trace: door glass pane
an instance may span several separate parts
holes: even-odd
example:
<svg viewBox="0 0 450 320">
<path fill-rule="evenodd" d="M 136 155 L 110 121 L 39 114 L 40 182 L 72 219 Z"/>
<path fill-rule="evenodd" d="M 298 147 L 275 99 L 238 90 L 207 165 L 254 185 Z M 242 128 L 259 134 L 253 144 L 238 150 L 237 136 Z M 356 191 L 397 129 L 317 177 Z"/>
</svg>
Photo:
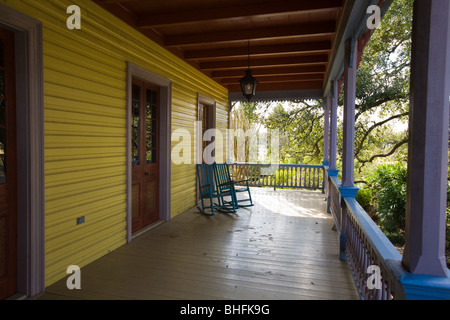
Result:
<svg viewBox="0 0 450 320">
<path fill-rule="evenodd" d="M 133 165 L 139 165 L 140 161 L 139 160 L 139 154 L 140 136 L 139 132 L 140 126 L 140 87 L 136 85 L 132 85 L 132 98 L 133 96 L 132 103 L 132 161 Z"/>
<path fill-rule="evenodd" d="M 151 149 L 147 150 L 147 163 L 157 163 L 157 150 L 155 149 Z"/>
<path fill-rule="evenodd" d="M 147 90 L 146 106 L 147 118 L 148 119 L 156 119 L 157 115 L 156 116 L 157 109 L 156 111 L 157 96 L 157 92 L 152 90 Z"/>
<path fill-rule="evenodd" d="M 6 182 L 6 129 L 2 128 L 0 130 L 0 184 L 2 184 Z"/>
<path fill-rule="evenodd" d="M 158 146 L 157 145 L 157 141 L 156 137 L 157 131 L 157 94 L 159 94 L 155 91 L 147 89 L 146 100 L 146 163 L 156 163 L 157 159 L 156 155 Z"/>
</svg>

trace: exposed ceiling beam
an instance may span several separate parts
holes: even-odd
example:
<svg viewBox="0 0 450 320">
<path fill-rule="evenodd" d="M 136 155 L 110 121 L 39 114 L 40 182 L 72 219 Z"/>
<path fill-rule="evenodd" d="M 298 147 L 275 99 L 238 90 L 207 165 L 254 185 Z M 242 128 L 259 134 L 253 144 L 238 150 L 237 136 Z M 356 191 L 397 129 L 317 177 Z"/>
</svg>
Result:
<svg viewBox="0 0 450 320">
<path fill-rule="evenodd" d="M 332 35 L 335 31 L 336 24 L 333 20 L 328 22 L 315 23 L 278 27 L 272 27 L 253 29 L 234 30 L 218 32 L 193 34 L 170 36 L 166 38 L 165 43 L 168 46 L 182 46 L 200 44 L 215 43 L 262 39 L 293 37 L 309 37 L 321 35 Z"/>
<path fill-rule="evenodd" d="M 117 4 L 129 2 L 136 1 L 134 0 L 97 0 L 97 2 L 99 2 L 107 4 Z"/>
<path fill-rule="evenodd" d="M 316 80 L 321 81 L 324 79 L 324 74 L 319 73 L 317 74 L 312 74 L 290 75 L 284 75 L 274 76 L 270 75 L 268 76 L 258 76 L 257 79 L 259 83 L 264 83 L 287 82 L 293 82 L 308 81 L 312 81 Z M 230 84 L 238 84 L 241 77 L 242 79 L 243 75 L 242 73 L 240 77 L 228 78 L 223 79 L 220 83 L 225 85 Z"/>
<path fill-rule="evenodd" d="M 198 9 L 194 11 L 186 11 L 181 10 L 177 12 L 163 13 L 154 14 L 150 13 L 139 15 L 136 21 L 138 27 L 145 28 L 149 28 L 159 26 L 163 26 L 186 23 L 220 20 L 238 18 L 268 16 L 276 16 L 282 14 L 290 14 L 302 12 L 307 13 L 319 10 L 339 9 L 343 5 L 343 0 L 304 1 L 292 0 L 285 0 L 283 1 L 273 1 L 264 3 L 236 5 L 223 7 Z"/>
<path fill-rule="evenodd" d="M 321 63 L 326 64 L 328 60 L 328 55 L 312 55 L 310 56 L 284 57 L 280 58 L 264 58 L 252 59 L 250 66 L 251 68 L 261 66 L 271 66 L 294 65 L 308 64 Z M 247 68 L 249 64 L 247 59 L 243 60 L 232 60 L 212 62 L 204 62 L 199 64 L 200 69 L 205 70 L 229 69 L 236 68 Z"/>
<path fill-rule="evenodd" d="M 300 53 L 327 52 L 331 50 L 331 41 L 322 41 L 318 42 L 311 42 L 277 45 L 269 45 L 253 47 L 222 48 L 218 49 L 197 50 L 185 51 L 184 58 L 188 60 L 195 59 L 222 58 L 223 57 L 238 57 L 247 56 L 250 52 L 250 55 L 266 55 L 275 54 Z"/>
<path fill-rule="evenodd" d="M 257 90 L 264 91 L 292 90 L 305 90 L 318 89 L 322 89 L 323 83 L 322 81 L 298 81 L 300 82 L 274 83 L 262 83 L 257 86 Z M 241 91 L 240 83 L 238 83 L 234 85 L 228 85 L 226 86 L 230 92 L 237 92 Z"/>
<path fill-rule="evenodd" d="M 316 65 L 316 66 L 280 67 L 272 67 L 256 68 L 252 68 L 253 74 L 254 76 L 269 75 L 282 75 L 297 74 L 320 73 L 325 73 L 326 67 L 322 65 Z M 213 71 L 210 76 L 214 79 L 219 79 L 231 77 L 242 77 L 244 74 L 242 70 L 237 69 L 233 70 L 227 70 Z"/>
</svg>

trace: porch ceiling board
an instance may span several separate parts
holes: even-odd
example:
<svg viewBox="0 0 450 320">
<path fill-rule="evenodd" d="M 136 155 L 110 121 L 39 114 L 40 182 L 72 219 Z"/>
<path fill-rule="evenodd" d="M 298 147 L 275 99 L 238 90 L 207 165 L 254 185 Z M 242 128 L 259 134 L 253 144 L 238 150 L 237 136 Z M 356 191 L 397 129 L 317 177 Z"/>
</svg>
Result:
<svg viewBox="0 0 450 320">
<path fill-rule="evenodd" d="M 310 1 L 301 3 L 297 0 L 290 0 L 281 2 L 274 1 L 259 3 L 246 3 L 240 0 L 238 4 L 229 5 L 224 7 L 209 8 L 205 8 L 189 11 L 161 14 L 141 14 L 138 18 L 138 27 L 150 27 L 188 23 L 197 23 L 201 21 L 217 21 L 231 19 L 244 19 L 250 17 L 269 17 L 282 16 L 288 14 L 302 13 L 304 14 L 327 9 L 338 9 L 342 4 L 343 0 L 339 1 L 330 0 L 319 2 L 314 2 Z"/>
<path fill-rule="evenodd" d="M 354 0 L 323 0 L 309 1 L 287 0 L 281 2 L 273 0 L 223 0 L 209 1 L 197 0 L 185 1 L 179 0 L 153 1 L 123 0 L 92 0 L 96 3 L 165 48 L 228 89 L 231 94 L 240 92 L 239 79 L 243 77 L 249 63 L 259 82 L 258 91 L 274 92 L 298 90 L 318 93 L 320 99 L 327 85 L 326 73 L 330 68 L 330 61 L 334 61 L 333 53 L 337 51 L 336 47 L 341 41 L 337 37 L 340 26 L 347 24 L 341 20 L 349 6 L 353 7 Z"/>
</svg>

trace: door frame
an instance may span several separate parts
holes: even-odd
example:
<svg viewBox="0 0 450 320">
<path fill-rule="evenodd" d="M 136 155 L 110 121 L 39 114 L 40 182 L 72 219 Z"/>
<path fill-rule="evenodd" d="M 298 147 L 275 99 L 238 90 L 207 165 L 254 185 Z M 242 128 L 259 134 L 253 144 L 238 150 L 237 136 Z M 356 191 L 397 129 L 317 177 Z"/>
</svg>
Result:
<svg viewBox="0 0 450 320">
<path fill-rule="evenodd" d="M 200 165 L 203 161 L 203 139 L 202 128 L 203 130 L 202 124 L 203 120 L 202 109 L 204 107 L 210 108 L 210 111 L 208 114 L 208 121 L 210 124 L 211 128 L 216 129 L 216 101 L 213 99 L 203 95 L 197 93 L 197 116 L 196 139 L 196 163 Z"/>
<path fill-rule="evenodd" d="M 132 79 L 137 78 L 156 85 L 160 87 L 160 106 L 159 111 L 160 134 L 159 141 L 160 145 L 159 160 L 159 179 L 158 183 L 159 187 L 159 219 L 163 221 L 169 221 L 171 217 L 171 161 L 170 157 L 171 153 L 171 109 L 172 81 L 131 62 L 127 62 L 127 98 L 126 121 L 126 197 L 127 243 L 131 242 L 135 235 L 132 232 L 132 162 L 130 156 L 132 149 Z M 139 234 L 145 231 L 146 227 L 138 232 Z"/>
<path fill-rule="evenodd" d="M 16 63 L 16 100 L 17 122 L 17 136 L 17 182 L 18 186 L 17 203 L 17 293 L 22 295 L 31 296 L 44 292 L 45 288 L 45 214 L 44 191 L 44 101 L 43 78 L 43 52 L 42 23 L 7 6 L 0 4 L 0 26 L 13 32 L 15 37 Z"/>
<path fill-rule="evenodd" d="M 217 105 L 215 100 L 199 93 L 197 95 L 197 110 L 196 133 L 196 137 L 195 156 L 196 164 L 203 164 L 203 123 L 203 113 L 202 111 L 203 107 L 210 108 L 210 112 L 208 114 L 208 121 L 210 124 L 211 128 L 216 129 L 216 115 Z M 196 205 L 200 205 L 200 195 L 197 176 L 196 179 Z"/>
</svg>

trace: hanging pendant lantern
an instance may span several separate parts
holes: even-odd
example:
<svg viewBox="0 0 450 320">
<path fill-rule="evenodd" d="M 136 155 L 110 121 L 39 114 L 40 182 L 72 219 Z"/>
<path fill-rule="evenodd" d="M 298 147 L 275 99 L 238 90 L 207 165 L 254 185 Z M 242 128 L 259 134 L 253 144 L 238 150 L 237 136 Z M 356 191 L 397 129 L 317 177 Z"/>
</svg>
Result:
<svg viewBox="0 0 450 320">
<path fill-rule="evenodd" d="M 250 50 L 247 51 L 249 51 L 248 56 L 248 61 L 249 61 L 245 76 L 240 80 L 241 89 L 244 96 L 250 101 L 253 96 L 255 96 L 256 92 L 256 87 L 258 83 L 258 81 L 254 78 L 252 74 L 252 70 L 250 68 Z M 250 40 L 249 42 L 249 47 L 250 45 Z"/>
<path fill-rule="evenodd" d="M 258 83 L 258 81 L 252 76 L 252 72 L 249 68 L 246 72 L 245 76 L 240 80 L 241 87 L 243 95 L 250 101 L 253 96 L 255 96 L 256 92 L 256 87 Z"/>
</svg>

